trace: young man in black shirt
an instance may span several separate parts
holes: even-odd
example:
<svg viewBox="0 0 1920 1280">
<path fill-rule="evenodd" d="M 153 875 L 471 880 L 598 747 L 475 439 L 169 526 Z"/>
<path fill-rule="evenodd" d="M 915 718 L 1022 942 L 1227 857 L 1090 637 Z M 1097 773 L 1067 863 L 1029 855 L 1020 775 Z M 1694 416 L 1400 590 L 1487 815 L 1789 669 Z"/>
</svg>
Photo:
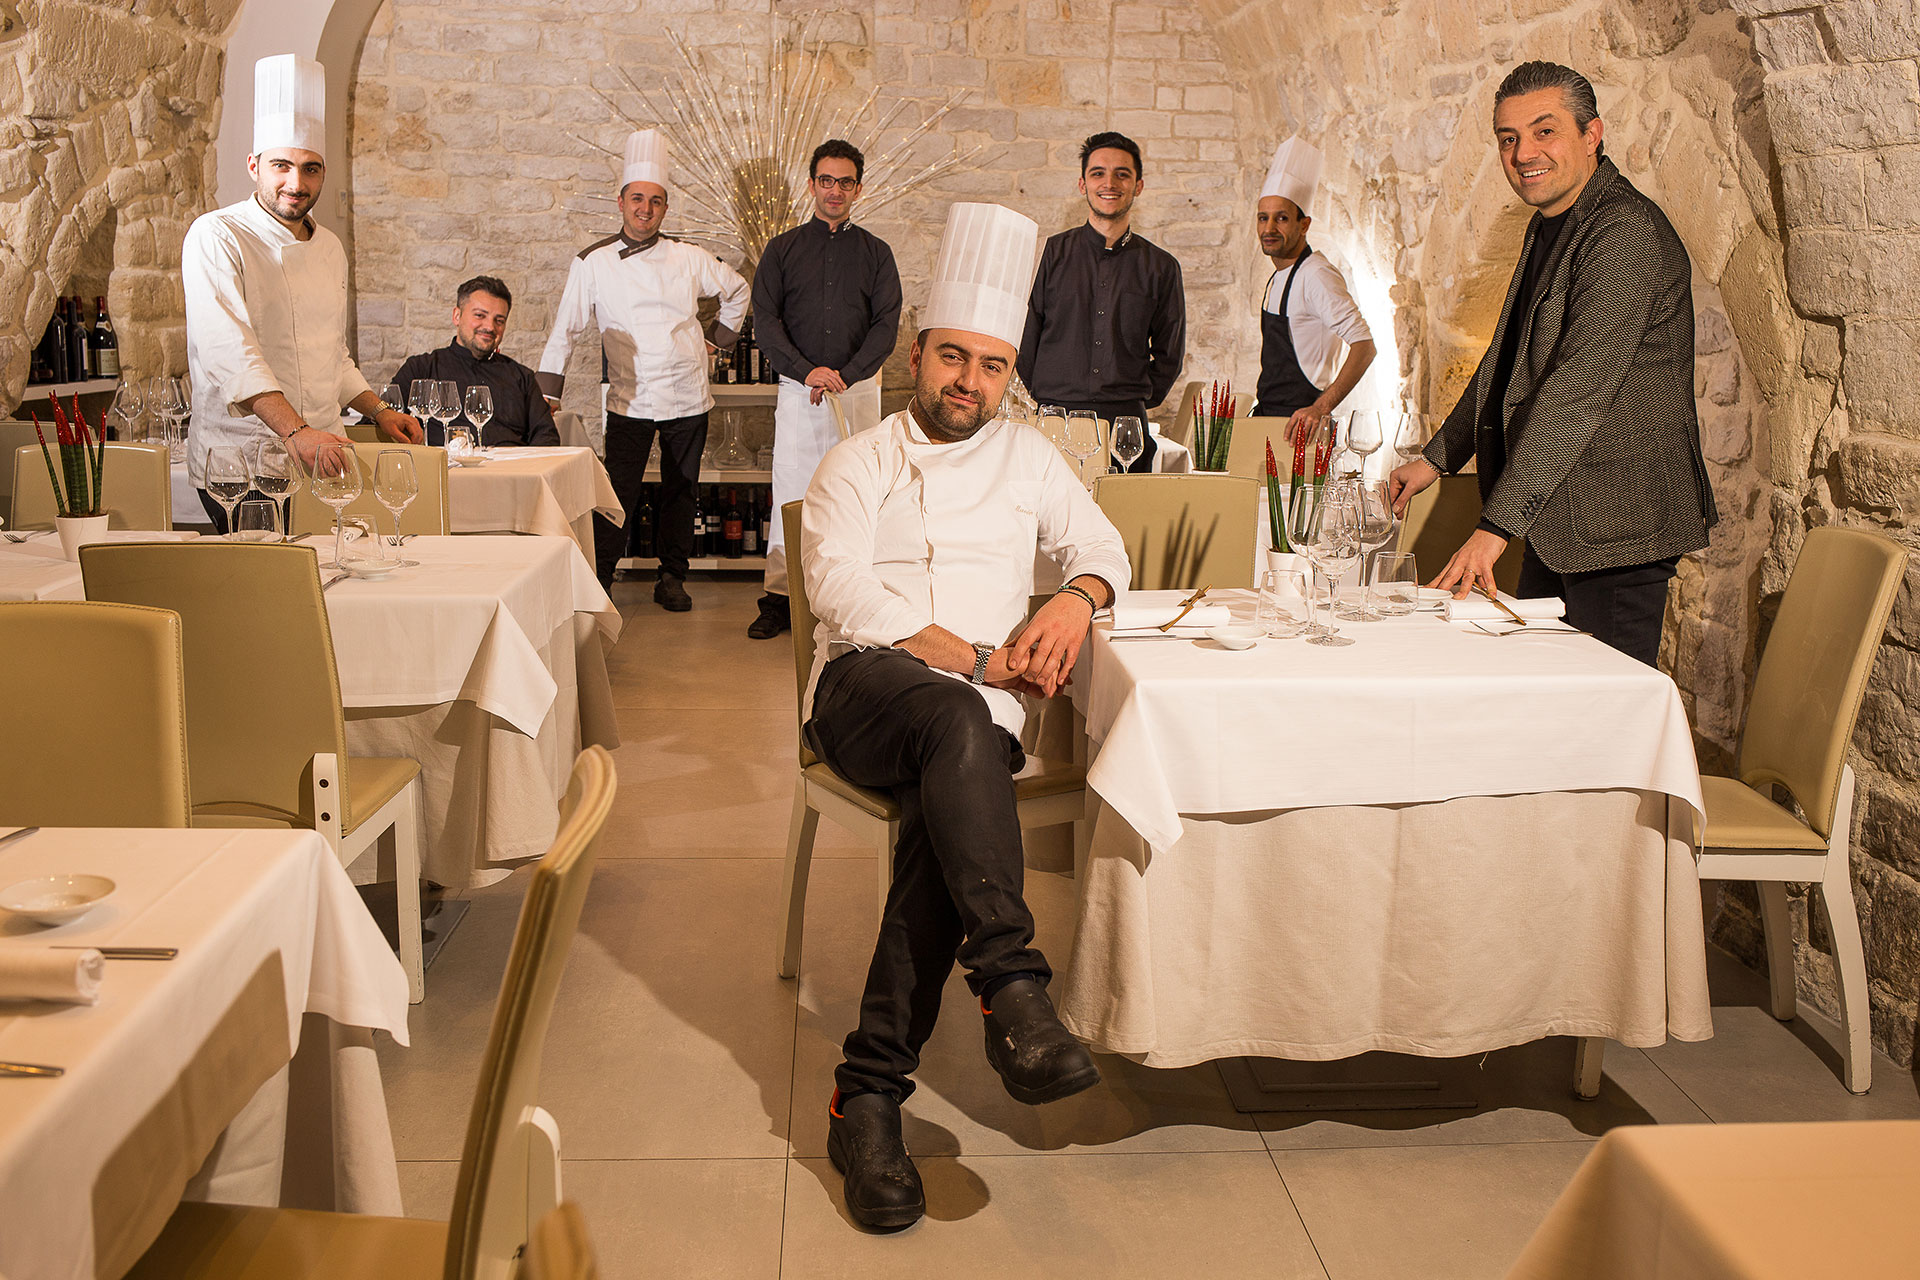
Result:
<svg viewBox="0 0 1920 1280">
<path fill-rule="evenodd" d="M 482 274 L 459 285 L 453 312 L 454 337 L 445 347 L 408 357 L 393 379 L 407 396 L 415 379 L 451 380 L 461 388 L 463 403 L 466 388 L 484 385 L 492 390 L 493 414 L 481 433 L 482 446 L 552 446 L 561 443 L 551 410 L 538 388 L 534 370 L 498 352 L 512 304 L 511 290 L 500 279 Z M 431 445 L 444 446 L 444 428 L 423 418 Z"/>
</svg>

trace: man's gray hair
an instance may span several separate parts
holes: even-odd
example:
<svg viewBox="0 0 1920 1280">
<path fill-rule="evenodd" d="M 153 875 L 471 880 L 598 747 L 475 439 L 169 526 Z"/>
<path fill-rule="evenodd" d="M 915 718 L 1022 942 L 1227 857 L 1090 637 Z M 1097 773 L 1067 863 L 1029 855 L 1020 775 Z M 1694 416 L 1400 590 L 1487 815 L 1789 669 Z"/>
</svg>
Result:
<svg viewBox="0 0 1920 1280">
<path fill-rule="evenodd" d="M 1523 63 L 1513 69 L 1503 80 L 1496 91 L 1495 106 L 1511 97 L 1552 89 L 1560 90 L 1578 129 L 1583 132 L 1599 114 L 1595 90 L 1587 77 L 1572 68 L 1556 63 L 1535 60 Z"/>
</svg>

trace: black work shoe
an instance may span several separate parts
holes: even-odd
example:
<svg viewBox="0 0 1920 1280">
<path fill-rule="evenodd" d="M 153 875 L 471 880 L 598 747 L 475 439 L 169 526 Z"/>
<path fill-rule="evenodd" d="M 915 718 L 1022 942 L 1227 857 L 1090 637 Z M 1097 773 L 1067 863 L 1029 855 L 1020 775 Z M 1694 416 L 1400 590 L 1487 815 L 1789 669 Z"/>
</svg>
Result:
<svg viewBox="0 0 1920 1280">
<path fill-rule="evenodd" d="M 990 1009 L 983 1001 L 986 1053 L 989 1063 L 1001 1076 L 1009 1094 L 1020 1102 L 1036 1105 L 1065 1098 L 1098 1084 L 1100 1076 L 1088 1050 L 1061 1024 L 1044 987 L 1029 978 L 1010 982 L 994 994 Z"/>
<path fill-rule="evenodd" d="M 842 1101 L 837 1091 L 829 1107 L 828 1151 L 833 1166 L 844 1175 L 844 1196 L 849 1213 L 860 1225 L 874 1229 L 897 1229 L 909 1226 L 925 1214 L 925 1201 L 921 1180 L 902 1140 L 900 1104 L 882 1093 L 859 1093 Z"/>
<path fill-rule="evenodd" d="M 684 612 L 692 610 L 692 602 L 681 579 L 671 576 L 662 576 L 656 584 L 654 592 L 654 601 L 669 612 Z"/>
<path fill-rule="evenodd" d="M 757 640 L 773 638 L 791 627 L 789 601 L 786 596 L 768 593 L 759 598 L 759 614 L 747 631 L 748 637 Z"/>
</svg>

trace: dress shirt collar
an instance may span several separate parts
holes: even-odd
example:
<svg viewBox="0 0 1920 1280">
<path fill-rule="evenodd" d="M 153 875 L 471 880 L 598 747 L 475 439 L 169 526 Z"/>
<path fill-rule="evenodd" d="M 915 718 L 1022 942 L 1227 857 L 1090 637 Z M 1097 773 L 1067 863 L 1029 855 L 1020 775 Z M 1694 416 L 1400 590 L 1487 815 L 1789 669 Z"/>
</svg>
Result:
<svg viewBox="0 0 1920 1280">
<path fill-rule="evenodd" d="M 305 239 L 296 233 L 293 226 L 281 220 L 261 205 L 257 194 L 249 197 L 246 202 L 249 219 L 265 232 L 276 233 L 282 240 L 299 243 L 312 239 L 317 226 L 310 215 L 302 217 L 300 226 L 305 231 Z"/>
<path fill-rule="evenodd" d="M 855 224 L 850 216 L 842 221 L 837 229 L 816 213 L 811 217 L 809 225 L 816 228 L 819 233 L 831 237 L 853 228 Z"/>
<path fill-rule="evenodd" d="M 618 237 L 622 243 L 622 247 L 619 251 L 619 256 L 622 260 L 651 248 L 661 240 L 662 234 L 658 232 L 643 241 L 634 240 L 622 227 Z"/>
<path fill-rule="evenodd" d="M 1114 244 L 1109 246 L 1106 240 L 1106 235 L 1089 222 L 1082 225 L 1081 230 L 1091 246 L 1109 253 L 1115 253 L 1128 247 L 1135 234 L 1130 226 Z"/>
<path fill-rule="evenodd" d="M 479 355 L 466 346 L 456 337 L 449 342 L 447 349 L 457 356 L 479 363 L 489 363 L 499 355 L 498 349 L 484 356 Z"/>
</svg>

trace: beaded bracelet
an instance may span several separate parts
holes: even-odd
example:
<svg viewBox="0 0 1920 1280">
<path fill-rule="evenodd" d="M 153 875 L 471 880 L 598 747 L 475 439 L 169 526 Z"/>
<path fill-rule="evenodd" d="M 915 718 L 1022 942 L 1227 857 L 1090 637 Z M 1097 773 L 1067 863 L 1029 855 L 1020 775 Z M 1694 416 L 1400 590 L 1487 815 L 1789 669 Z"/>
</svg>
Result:
<svg viewBox="0 0 1920 1280">
<path fill-rule="evenodd" d="M 1071 593 L 1083 599 L 1094 612 L 1098 612 L 1099 606 L 1090 593 L 1084 589 L 1071 584 L 1065 584 L 1059 588 L 1056 594 Z"/>
</svg>

